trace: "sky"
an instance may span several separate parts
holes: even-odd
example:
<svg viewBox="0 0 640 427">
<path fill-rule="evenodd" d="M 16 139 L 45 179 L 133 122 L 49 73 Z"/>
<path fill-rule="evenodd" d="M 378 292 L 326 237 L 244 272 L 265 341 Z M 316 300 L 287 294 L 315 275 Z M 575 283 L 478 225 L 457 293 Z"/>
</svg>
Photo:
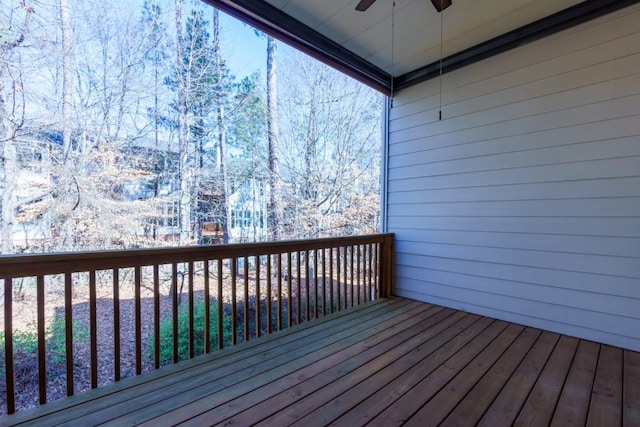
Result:
<svg viewBox="0 0 640 427">
<path fill-rule="evenodd" d="M 220 12 L 222 28 L 223 45 L 224 53 L 226 54 L 229 68 L 234 75 L 239 78 L 252 74 L 255 70 L 260 70 L 262 77 L 266 72 L 266 47 L 267 43 L 266 38 L 257 36 L 253 28 L 226 14 Z"/>
</svg>

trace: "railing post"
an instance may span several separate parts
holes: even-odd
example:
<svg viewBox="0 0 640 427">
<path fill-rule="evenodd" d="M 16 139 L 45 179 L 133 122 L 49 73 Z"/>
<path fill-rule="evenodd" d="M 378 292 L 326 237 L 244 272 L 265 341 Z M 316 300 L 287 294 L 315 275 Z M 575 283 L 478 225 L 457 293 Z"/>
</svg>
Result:
<svg viewBox="0 0 640 427">
<path fill-rule="evenodd" d="M 382 272 L 381 276 L 380 295 L 382 298 L 386 298 L 392 295 L 393 283 L 393 265 L 394 251 L 393 247 L 394 239 L 394 234 L 388 234 L 383 237 L 382 251 L 381 268 Z"/>
</svg>

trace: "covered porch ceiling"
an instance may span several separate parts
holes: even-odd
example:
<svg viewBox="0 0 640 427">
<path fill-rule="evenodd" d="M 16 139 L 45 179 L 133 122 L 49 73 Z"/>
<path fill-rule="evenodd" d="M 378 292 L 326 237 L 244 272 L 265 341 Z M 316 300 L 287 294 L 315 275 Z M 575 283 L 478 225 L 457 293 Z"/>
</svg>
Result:
<svg viewBox="0 0 640 427">
<path fill-rule="evenodd" d="M 441 13 L 437 12 L 429 0 L 377 0 L 365 13 L 354 10 L 359 0 L 312 1 L 308 0 L 204 0 L 208 3 L 301 50 L 386 94 L 417 84 L 440 74 L 441 28 L 442 22 L 442 72 L 446 73 L 466 65 L 638 2 L 638 0 L 490 0 L 453 0 L 452 5 Z"/>
</svg>

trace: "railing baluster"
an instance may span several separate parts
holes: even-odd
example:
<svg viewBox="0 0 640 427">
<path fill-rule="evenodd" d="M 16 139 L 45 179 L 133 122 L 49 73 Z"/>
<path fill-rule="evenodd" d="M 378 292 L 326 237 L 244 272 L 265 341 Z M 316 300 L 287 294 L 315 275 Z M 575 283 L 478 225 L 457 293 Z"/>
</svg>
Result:
<svg viewBox="0 0 640 427">
<path fill-rule="evenodd" d="M 337 299 L 336 304 L 337 302 L 337 311 L 341 311 L 342 307 L 342 303 L 341 280 L 341 248 L 338 246 L 336 249 L 336 273 L 337 279 L 336 290 L 337 296 L 336 294 Z"/>
<path fill-rule="evenodd" d="M 194 262 L 189 260 L 188 264 L 188 325 L 189 359 L 193 358 L 195 354 L 194 341 L 195 334 L 194 333 Z"/>
<path fill-rule="evenodd" d="M 304 282 L 304 295 L 305 299 L 304 310 L 304 321 L 307 322 L 309 321 L 311 297 L 311 292 L 309 288 L 309 251 L 304 251 L 304 273 L 305 277 Z"/>
<path fill-rule="evenodd" d="M 322 308 L 321 312 L 324 317 L 327 313 L 327 299 L 326 276 L 326 249 L 324 248 L 320 250 L 322 254 L 321 263 L 322 285 Z"/>
<path fill-rule="evenodd" d="M 368 244 L 363 244 L 361 250 L 361 270 L 362 292 L 362 300 L 365 304 L 368 300 L 367 294 L 368 284 Z"/>
<path fill-rule="evenodd" d="M 343 249 L 343 281 L 344 303 L 344 310 L 349 306 L 348 279 L 348 248 L 346 245 Z"/>
<path fill-rule="evenodd" d="M 353 307 L 355 303 L 354 298 L 354 256 L 355 248 L 353 245 L 349 247 L 349 251 L 350 273 L 350 307 Z"/>
<path fill-rule="evenodd" d="M 376 262 L 374 258 L 375 254 L 375 244 L 370 244 L 370 256 L 369 254 L 370 262 L 369 275 L 370 279 L 369 292 L 369 298 L 374 301 L 375 297 L 375 266 Z"/>
<path fill-rule="evenodd" d="M 288 259 L 287 266 L 287 282 L 288 286 L 287 291 L 287 315 L 288 319 L 287 327 L 292 327 L 292 252 L 288 252 L 287 255 Z"/>
<path fill-rule="evenodd" d="M 328 248 L 329 254 L 329 301 L 329 313 L 334 313 L 334 290 L 333 267 L 334 250 L 333 247 Z"/>
<path fill-rule="evenodd" d="M 44 276 L 37 276 L 37 313 L 38 355 L 38 367 L 39 389 L 39 404 L 43 404 L 47 402 L 47 386 L 46 363 L 45 344 L 46 340 L 45 331 L 45 283 Z"/>
<path fill-rule="evenodd" d="M 203 262 L 204 290 L 204 353 L 207 354 L 210 352 L 211 345 L 210 340 L 211 336 L 210 307 L 210 299 L 209 264 L 209 260 L 205 259 Z"/>
<path fill-rule="evenodd" d="M 66 368 L 66 390 L 67 396 L 73 395 L 74 391 L 73 341 L 72 312 L 72 277 L 71 273 L 65 273 L 65 346 Z"/>
<path fill-rule="evenodd" d="M 375 247 L 375 260 L 374 264 L 376 269 L 375 272 L 376 279 L 375 284 L 376 282 L 374 296 L 375 294 L 376 299 L 380 297 L 380 289 L 381 271 L 381 267 L 380 256 L 379 256 L 381 244 L 377 243 Z"/>
<path fill-rule="evenodd" d="M 356 253 L 357 269 L 356 267 L 357 279 L 357 304 L 360 305 L 361 303 L 362 286 L 361 285 L 361 245 L 357 245 L 356 248 L 357 252 Z"/>
<path fill-rule="evenodd" d="M 371 294 L 372 287 L 372 283 L 373 257 L 373 246 L 370 242 L 367 246 L 368 250 L 368 288 L 366 291 L 366 296 L 369 301 L 373 298 Z"/>
<path fill-rule="evenodd" d="M 217 272 L 218 276 L 217 283 L 217 304 L 218 310 L 217 314 L 218 332 L 218 349 L 223 349 L 224 345 L 223 311 L 223 259 L 216 259 L 217 267 Z"/>
<path fill-rule="evenodd" d="M 318 318 L 318 314 L 319 310 L 318 308 L 319 304 L 318 295 L 318 253 L 318 249 L 315 249 L 313 253 L 314 253 L 313 259 L 314 259 L 313 269 L 314 285 L 314 318 Z"/>
<path fill-rule="evenodd" d="M 9 415 L 15 412 L 15 387 L 14 370 L 13 347 L 13 309 L 12 305 L 13 299 L 13 279 L 4 277 L 4 320 L 5 354 L 5 366 L 6 388 L 7 411 Z"/>
<path fill-rule="evenodd" d="M 361 261 L 362 277 L 363 299 L 363 304 L 369 301 L 367 294 L 369 285 L 368 278 L 368 255 L 369 247 L 367 243 L 362 246 L 362 256 Z"/>
<path fill-rule="evenodd" d="M 301 323 L 302 310 L 301 303 L 302 305 L 301 296 L 301 251 L 296 251 L 296 294 L 296 325 Z"/>
<path fill-rule="evenodd" d="M 120 342 L 120 317 L 119 294 L 119 268 L 113 268 L 112 272 L 113 294 L 113 311 L 114 333 L 114 379 L 116 382 L 120 380 L 121 375 L 121 371 L 120 367 L 121 365 Z"/>
<path fill-rule="evenodd" d="M 345 309 L 350 306 L 350 302 L 353 298 L 350 298 L 350 283 L 349 276 L 350 246 L 344 246 L 344 268 L 343 272 L 344 276 L 344 281 L 345 303 Z"/>
<path fill-rule="evenodd" d="M 256 291 L 255 304 L 255 323 L 256 325 L 255 336 L 259 338 L 261 334 L 260 330 L 261 326 L 260 311 L 260 305 L 261 301 L 260 296 L 260 256 L 256 254 L 255 258 L 256 268 L 255 287 Z"/>
<path fill-rule="evenodd" d="M 94 269 L 89 272 L 89 294 L 90 338 L 90 358 L 91 380 L 91 388 L 97 388 L 98 384 L 98 369 L 97 346 L 97 326 L 96 279 L 96 273 Z"/>
<path fill-rule="evenodd" d="M 272 271 L 272 261 L 271 254 L 266 254 L 266 262 L 267 269 L 266 273 L 267 277 L 267 287 L 266 294 L 267 292 L 266 301 L 266 308 L 267 316 L 266 314 L 267 328 L 267 332 L 268 334 L 272 333 Z"/>
<path fill-rule="evenodd" d="M 237 270 L 237 258 L 233 257 L 235 258 L 231 258 L 231 288 L 232 296 L 231 294 L 232 316 L 232 338 L 231 336 L 232 345 L 235 345 L 237 341 L 237 311 L 236 300 Z"/>
<path fill-rule="evenodd" d="M 159 265 L 154 263 L 153 268 L 154 298 L 154 346 L 153 344 L 154 352 L 154 368 L 157 369 L 160 367 L 160 299 L 159 276 Z"/>
<path fill-rule="evenodd" d="M 249 286 L 249 259 L 246 255 L 244 258 L 244 284 L 243 288 L 244 292 L 244 311 L 243 315 L 244 325 L 244 342 L 249 340 Z"/>
<path fill-rule="evenodd" d="M 142 343 L 141 320 L 141 267 L 137 265 L 134 269 L 135 290 L 135 316 L 134 314 L 135 322 L 135 370 L 137 376 L 142 373 Z"/>
<path fill-rule="evenodd" d="M 349 247 L 345 246 L 341 248 L 342 252 L 341 259 L 341 266 L 342 278 L 341 278 L 343 298 L 343 305 L 342 309 L 346 309 L 349 304 L 349 293 L 348 286 L 349 288 L 348 277 L 348 271 L 349 273 L 348 265 L 348 248 Z"/>
<path fill-rule="evenodd" d="M 173 362 L 176 363 L 179 361 L 178 336 L 178 277 L 178 270 L 177 263 L 173 262 L 172 265 L 172 282 L 171 287 L 172 299 L 172 344 Z"/>
<path fill-rule="evenodd" d="M 277 324 L 278 330 L 283 330 L 282 307 L 282 253 L 278 253 L 276 261 L 277 261 L 277 278 L 278 276 L 277 285 Z"/>
</svg>

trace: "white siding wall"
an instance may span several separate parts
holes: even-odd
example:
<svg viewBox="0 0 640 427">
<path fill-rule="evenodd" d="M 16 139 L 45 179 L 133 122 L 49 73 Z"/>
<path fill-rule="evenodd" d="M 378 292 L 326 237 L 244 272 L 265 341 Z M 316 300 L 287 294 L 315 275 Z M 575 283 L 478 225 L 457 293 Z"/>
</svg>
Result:
<svg viewBox="0 0 640 427">
<path fill-rule="evenodd" d="M 388 229 L 397 236 L 396 294 L 633 349 L 640 351 L 640 4 L 456 71 L 443 77 L 443 120 L 438 122 L 439 84 L 435 79 L 396 94 L 389 122 Z"/>
</svg>

